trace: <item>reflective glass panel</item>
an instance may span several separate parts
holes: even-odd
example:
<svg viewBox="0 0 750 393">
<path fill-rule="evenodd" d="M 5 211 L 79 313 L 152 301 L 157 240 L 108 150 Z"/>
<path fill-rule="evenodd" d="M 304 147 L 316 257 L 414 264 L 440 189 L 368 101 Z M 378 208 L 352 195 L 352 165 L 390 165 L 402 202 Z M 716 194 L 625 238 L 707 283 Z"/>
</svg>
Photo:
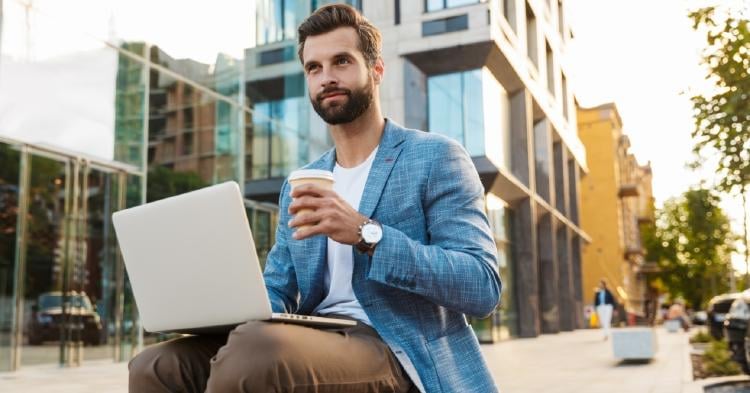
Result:
<svg viewBox="0 0 750 393">
<path fill-rule="evenodd" d="M 482 82 L 482 70 L 478 69 L 463 73 L 463 97 L 465 116 L 464 122 L 465 146 L 469 153 L 473 156 L 478 156 L 483 155 L 485 143 L 484 136 L 485 132 L 484 127 L 483 95 Z"/>
<path fill-rule="evenodd" d="M 86 299 L 65 285 L 65 276 L 70 273 L 68 259 L 70 252 L 66 239 L 71 228 L 68 212 L 71 200 L 68 196 L 71 184 L 70 171 L 67 163 L 40 156 L 32 156 L 30 160 L 30 170 L 29 198 L 25 261 L 23 327 L 23 346 L 21 354 L 21 365 L 48 363 L 56 363 L 61 360 L 61 342 L 65 328 L 75 323 L 69 319 L 72 312 L 88 309 Z"/>
<path fill-rule="evenodd" d="M 20 153 L 13 146 L 0 142 L 0 371 L 9 371 L 11 366 L 11 339 L 14 308 L 13 304 L 14 296 L 14 284 L 17 226 L 19 198 L 19 177 Z"/>
<path fill-rule="evenodd" d="M 81 308 L 81 312 L 73 316 L 74 323 L 80 328 L 72 330 L 71 335 L 72 342 L 85 345 L 85 353 L 82 359 L 112 359 L 114 354 L 115 320 L 115 312 L 117 308 L 116 286 L 117 246 L 111 221 L 111 214 L 119 210 L 119 174 L 90 168 L 83 183 L 81 199 L 81 212 L 77 221 L 79 235 L 72 241 L 77 250 L 70 287 L 78 293 L 80 298 L 91 304 L 87 307 Z M 78 350 L 83 346 L 77 345 Z"/>
<path fill-rule="evenodd" d="M 426 8 L 427 12 L 436 11 L 448 8 L 458 7 L 460 6 L 478 3 L 481 1 L 479 0 L 426 0 Z"/>
<path fill-rule="evenodd" d="M 123 283 L 123 293 L 121 302 L 122 318 L 120 329 L 120 360 L 125 361 L 135 356 L 140 337 L 139 315 L 133 294 L 131 285 L 126 271 L 123 267 L 119 267 L 124 274 Z M 126 181 L 126 194 L 125 201 L 126 207 L 132 207 L 142 204 L 142 189 L 140 176 L 128 175 Z M 119 252 L 117 256 L 121 259 Z"/>
<path fill-rule="evenodd" d="M 428 80 L 428 125 L 430 132 L 442 134 L 452 138 L 462 144 L 464 143 L 463 128 L 463 117 L 462 82 L 461 73 L 455 73 L 429 77 Z"/>
<path fill-rule="evenodd" d="M 472 156 L 479 156 L 484 155 L 484 124 L 484 119 L 482 77 L 482 69 L 432 76 L 428 78 L 428 127 L 430 131 L 448 136 L 462 144 Z"/>
<path fill-rule="evenodd" d="M 265 264 L 266 257 L 272 246 L 271 241 L 271 213 L 267 211 L 256 209 L 252 226 L 253 235 L 258 255 L 263 267 Z"/>
</svg>

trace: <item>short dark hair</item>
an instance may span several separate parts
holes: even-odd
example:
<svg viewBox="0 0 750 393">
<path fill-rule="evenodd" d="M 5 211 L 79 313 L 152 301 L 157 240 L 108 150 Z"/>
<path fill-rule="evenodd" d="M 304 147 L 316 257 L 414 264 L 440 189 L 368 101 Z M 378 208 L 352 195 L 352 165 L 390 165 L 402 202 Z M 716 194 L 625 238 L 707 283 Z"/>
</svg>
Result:
<svg viewBox="0 0 750 393">
<path fill-rule="evenodd" d="M 353 27 L 358 37 L 358 46 L 369 66 L 374 65 L 376 61 L 380 56 L 382 45 L 382 38 L 379 30 L 373 25 L 357 10 L 353 7 L 345 4 L 332 4 L 321 7 L 317 10 L 298 26 L 298 55 L 301 62 L 304 62 L 303 57 L 304 45 L 308 37 L 324 34 L 334 30 L 340 27 Z"/>
</svg>

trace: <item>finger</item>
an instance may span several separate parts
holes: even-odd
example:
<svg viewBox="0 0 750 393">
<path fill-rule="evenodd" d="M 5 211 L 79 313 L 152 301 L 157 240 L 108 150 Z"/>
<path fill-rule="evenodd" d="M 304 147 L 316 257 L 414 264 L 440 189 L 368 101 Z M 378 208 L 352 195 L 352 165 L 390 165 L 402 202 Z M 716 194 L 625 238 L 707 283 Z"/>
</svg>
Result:
<svg viewBox="0 0 750 393">
<path fill-rule="evenodd" d="M 302 240 L 316 235 L 325 234 L 325 228 L 322 224 L 318 224 L 303 228 L 297 229 L 292 235 L 295 240 Z"/>
<path fill-rule="evenodd" d="M 319 211 L 314 211 L 314 212 L 303 214 L 295 217 L 288 222 L 289 227 L 295 228 L 306 225 L 315 225 L 319 223 L 322 219 L 323 214 Z"/>
<path fill-rule="evenodd" d="M 290 203 L 288 210 L 290 214 L 295 215 L 300 209 L 310 209 L 315 210 L 320 207 L 323 202 L 321 197 L 304 196 L 296 199 Z"/>
</svg>

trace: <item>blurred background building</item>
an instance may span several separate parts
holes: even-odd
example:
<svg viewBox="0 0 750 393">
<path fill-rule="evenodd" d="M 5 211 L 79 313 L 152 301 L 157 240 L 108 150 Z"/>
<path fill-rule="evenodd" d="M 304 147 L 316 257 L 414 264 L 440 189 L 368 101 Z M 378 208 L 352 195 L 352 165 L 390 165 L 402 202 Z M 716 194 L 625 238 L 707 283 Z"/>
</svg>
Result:
<svg viewBox="0 0 750 393">
<path fill-rule="evenodd" d="M 333 147 L 325 125 L 310 108 L 306 85 L 296 53 L 296 26 L 316 8 L 332 1 L 300 0 L 258 0 L 244 4 L 228 1 L 184 3 L 177 8 L 157 2 L 76 0 L 65 5 L 51 0 L 0 0 L 0 273 L 0 371 L 31 365 L 54 363 L 76 365 L 98 359 L 128 360 L 140 347 L 166 337 L 143 333 L 109 218 L 114 211 L 231 179 L 244 185 L 249 222 L 263 261 L 274 240 L 278 194 L 285 175 Z M 502 304 L 490 318 L 471 321 L 482 342 L 573 330 L 583 326 L 582 251 L 590 239 L 581 226 L 580 180 L 588 170 L 584 146 L 578 136 L 574 95 L 568 83 L 565 54 L 571 36 L 562 0 L 471 0 L 384 1 L 346 0 L 361 11 L 383 32 L 386 72 L 381 91 L 384 114 L 400 124 L 455 138 L 469 150 L 486 190 L 487 212 L 496 239 L 504 288 Z"/>
<path fill-rule="evenodd" d="M 583 250 L 583 285 L 585 304 L 592 304 L 595 290 L 601 279 L 605 279 L 612 291 L 631 318 L 643 323 L 656 312 L 657 303 L 656 294 L 649 286 L 649 274 L 657 272 L 657 264 L 644 260 L 645 250 L 642 243 L 641 225 L 654 221 L 654 200 L 652 190 L 652 174 L 650 163 L 640 166 L 630 150 L 630 140 L 622 131 L 622 121 L 615 105 L 610 103 L 591 108 L 578 108 L 579 135 L 586 148 L 590 172 L 581 182 L 581 203 L 587 207 L 582 212 L 581 222 L 584 229 L 592 238 L 592 245 Z"/>
</svg>

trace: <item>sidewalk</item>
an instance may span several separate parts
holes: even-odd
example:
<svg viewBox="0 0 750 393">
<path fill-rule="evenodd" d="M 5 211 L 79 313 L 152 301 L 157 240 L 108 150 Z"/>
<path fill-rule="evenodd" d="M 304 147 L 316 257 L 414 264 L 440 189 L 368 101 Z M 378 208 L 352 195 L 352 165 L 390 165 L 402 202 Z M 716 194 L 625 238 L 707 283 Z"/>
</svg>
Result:
<svg viewBox="0 0 750 393">
<path fill-rule="evenodd" d="M 658 332 L 659 350 L 655 359 L 651 362 L 643 364 L 623 364 L 612 357 L 611 342 L 602 341 L 600 331 L 586 330 L 541 336 L 535 339 L 516 339 L 493 345 L 484 345 L 482 349 L 497 384 L 504 393 L 703 393 L 703 385 L 720 381 L 713 379 L 707 382 L 693 382 L 689 354 L 688 333 L 668 333 L 659 327 Z M 29 367 L 14 373 L 0 373 L 0 393 L 27 393 L 31 392 L 58 393 L 89 393 L 100 392 L 127 393 L 127 368 L 125 363 L 95 362 L 79 368 L 61 369 L 53 366 Z"/>
<path fill-rule="evenodd" d="M 613 358 L 611 341 L 604 341 L 601 332 L 597 330 L 582 330 L 551 335 L 544 335 L 534 339 L 519 339 L 482 348 L 496 382 L 504 393 L 690 393 L 703 391 L 700 385 L 692 382 L 692 369 L 689 358 L 688 333 L 669 333 L 658 327 L 658 350 L 656 358 L 649 363 L 635 364 L 625 364 Z"/>
</svg>

